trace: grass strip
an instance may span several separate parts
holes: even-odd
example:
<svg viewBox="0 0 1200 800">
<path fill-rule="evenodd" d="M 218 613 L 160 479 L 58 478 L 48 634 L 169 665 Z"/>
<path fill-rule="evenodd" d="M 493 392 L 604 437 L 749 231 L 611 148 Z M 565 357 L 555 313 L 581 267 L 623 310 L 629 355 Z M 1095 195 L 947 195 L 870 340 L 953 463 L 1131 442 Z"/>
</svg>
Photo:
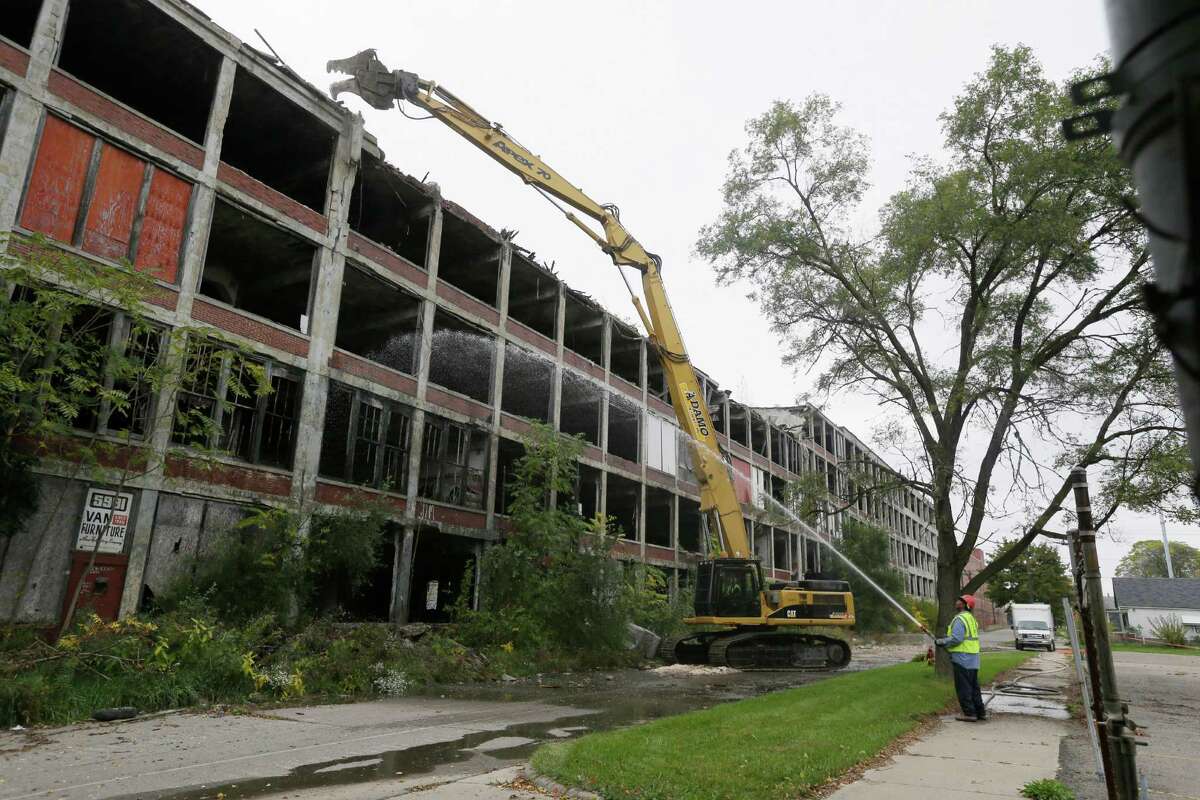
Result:
<svg viewBox="0 0 1200 800">
<path fill-rule="evenodd" d="M 924 663 L 910 663 L 842 675 L 801 687 L 660 720 L 631 728 L 588 735 L 572 741 L 546 745 L 535 752 L 531 764 L 536 771 L 567 785 L 586 788 L 610 798 L 758 800 L 798 797 L 879 753 L 896 738 L 914 729 L 925 716 L 943 710 L 954 695 L 952 681 L 936 678 Z M 1031 653 L 984 653 L 980 678 L 982 682 L 1027 660 Z"/>
<path fill-rule="evenodd" d="M 1112 651 L 1145 653 L 1200 656 L 1200 648 L 1194 647 L 1175 647 L 1155 645 L 1148 645 L 1118 642 L 1112 642 L 1111 647 Z"/>
</svg>

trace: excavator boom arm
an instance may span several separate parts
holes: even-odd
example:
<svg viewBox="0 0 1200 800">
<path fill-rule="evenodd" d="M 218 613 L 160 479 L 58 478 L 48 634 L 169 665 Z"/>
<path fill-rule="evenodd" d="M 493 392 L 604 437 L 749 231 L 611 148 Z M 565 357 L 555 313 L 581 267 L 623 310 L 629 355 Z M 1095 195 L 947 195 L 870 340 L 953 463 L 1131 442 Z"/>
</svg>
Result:
<svg viewBox="0 0 1200 800">
<path fill-rule="evenodd" d="M 722 456 L 701 384 L 689 360 L 662 281 L 658 258 L 650 253 L 625 229 L 614 208 L 596 202 L 496 125 L 448 91 L 407 71 L 388 71 L 370 49 L 352 57 L 328 62 L 327 69 L 352 75 L 330 87 L 335 100 L 342 91 L 357 94 L 377 109 L 390 109 L 397 100 L 407 100 L 424 109 L 527 183 L 572 207 L 601 225 L 602 233 L 569 211 L 566 217 L 591 237 L 618 267 L 632 266 L 641 272 L 645 306 L 634 296 L 634 304 L 660 359 L 679 425 L 688 433 L 693 464 L 701 486 L 701 510 L 715 516 L 724 556 L 749 558 L 749 541 L 730 471 Z"/>
</svg>

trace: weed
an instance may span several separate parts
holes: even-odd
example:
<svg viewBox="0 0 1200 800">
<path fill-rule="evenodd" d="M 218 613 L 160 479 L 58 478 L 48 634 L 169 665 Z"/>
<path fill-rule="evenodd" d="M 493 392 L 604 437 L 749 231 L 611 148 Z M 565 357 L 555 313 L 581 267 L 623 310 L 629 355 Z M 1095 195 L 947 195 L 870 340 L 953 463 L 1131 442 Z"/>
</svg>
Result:
<svg viewBox="0 0 1200 800">
<path fill-rule="evenodd" d="M 1069 787 L 1054 779 L 1041 779 L 1026 783 L 1021 790 L 1021 795 L 1032 800 L 1075 800 L 1075 794 Z"/>
</svg>

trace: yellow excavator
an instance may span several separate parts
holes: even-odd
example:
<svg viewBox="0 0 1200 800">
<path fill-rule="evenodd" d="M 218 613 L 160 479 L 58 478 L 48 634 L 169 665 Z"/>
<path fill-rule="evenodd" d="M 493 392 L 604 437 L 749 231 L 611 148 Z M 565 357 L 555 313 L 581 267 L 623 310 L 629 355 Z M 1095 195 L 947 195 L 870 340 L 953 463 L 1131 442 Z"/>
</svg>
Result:
<svg viewBox="0 0 1200 800">
<path fill-rule="evenodd" d="M 662 366 L 678 423 L 688 434 L 693 467 L 699 479 L 702 515 L 719 539 L 720 552 L 698 563 L 695 586 L 695 616 L 685 621 L 705 629 L 663 641 L 659 654 L 669 662 L 722 665 L 742 669 L 788 669 L 823 670 L 843 668 L 850 660 L 850 648 L 843 640 L 802 630 L 817 626 L 852 626 L 855 604 L 846 582 L 811 580 L 764 583 L 760 562 L 752 555 L 728 460 L 723 455 L 699 381 L 690 362 L 664 288 L 659 257 L 647 251 L 622 225 L 616 206 L 597 203 L 507 133 L 443 87 L 407 71 L 387 69 L 371 49 L 349 58 L 329 61 L 326 70 L 351 76 L 330 86 L 333 97 L 352 92 L 377 109 L 388 110 L 405 101 L 425 110 L 554 202 L 574 224 L 595 241 L 617 266 Z M 645 306 L 629 286 L 623 268 L 629 266 L 641 273 Z M 575 214 L 571 208 L 599 224 L 599 231 Z"/>
</svg>

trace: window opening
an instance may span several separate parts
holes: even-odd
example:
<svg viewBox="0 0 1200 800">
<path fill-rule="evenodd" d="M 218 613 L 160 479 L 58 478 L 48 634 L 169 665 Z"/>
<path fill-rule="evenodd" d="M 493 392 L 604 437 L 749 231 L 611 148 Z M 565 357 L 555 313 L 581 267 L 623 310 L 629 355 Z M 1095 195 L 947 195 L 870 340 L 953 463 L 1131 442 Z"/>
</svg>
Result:
<svg viewBox="0 0 1200 800">
<path fill-rule="evenodd" d="M 479 509 L 483 508 L 485 493 L 488 434 L 484 431 L 427 413 L 425 425 L 420 478 L 420 496 L 445 503 Z"/>
<path fill-rule="evenodd" d="M 194 142 L 203 143 L 222 59 L 220 54 L 183 25 L 145 0 L 87 0 L 70 3 L 58 64 L 59 68 Z M 16 0 L 19 6 L 29 5 L 29 0 Z M 4 16 L 9 14 L 8 4 L 14 0 L 6 0 Z"/>
</svg>

